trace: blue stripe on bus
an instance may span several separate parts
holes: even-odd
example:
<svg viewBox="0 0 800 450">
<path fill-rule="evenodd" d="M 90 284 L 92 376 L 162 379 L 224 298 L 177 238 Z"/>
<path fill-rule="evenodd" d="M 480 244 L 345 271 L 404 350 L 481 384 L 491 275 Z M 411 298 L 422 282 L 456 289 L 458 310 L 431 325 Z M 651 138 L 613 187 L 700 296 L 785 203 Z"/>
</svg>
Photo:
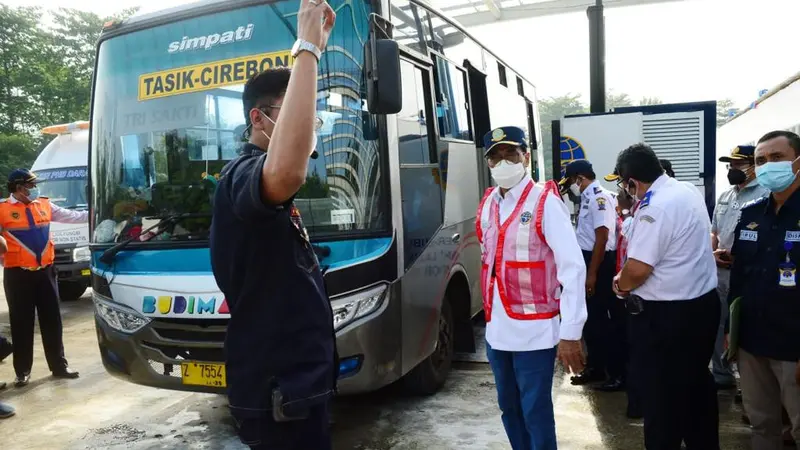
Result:
<svg viewBox="0 0 800 450">
<path fill-rule="evenodd" d="M 210 255 L 208 248 L 190 249 L 146 250 L 124 250 L 117 254 L 114 263 L 109 267 L 98 260 L 103 251 L 94 252 L 92 257 L 93 268 L 100 273 L 107 272 L 121 274 L 178 275 L 195 275 L 211 273 Z M 392 238 L 367 239 L 327 242 L 320 245 L 330 248 L 331 252 L 329 256 L 320 260 L 321 264 L 329 266 L 329 270 L 373 259 L 387 251 L 391 244 Z"/>
</svg>

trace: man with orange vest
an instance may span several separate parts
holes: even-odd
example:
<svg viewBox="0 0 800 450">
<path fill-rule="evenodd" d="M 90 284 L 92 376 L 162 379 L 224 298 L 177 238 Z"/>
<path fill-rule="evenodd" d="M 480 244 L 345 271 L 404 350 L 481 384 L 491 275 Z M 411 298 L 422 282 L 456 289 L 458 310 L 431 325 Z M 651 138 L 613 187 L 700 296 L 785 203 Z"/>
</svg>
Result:
<svg viewBox="0 0 800 450">
<path fill-rule="evenodd" d="M 47 362 L 52 375 L 59 378 L 78 378 L 78 372 L 70 369 L 64 355 L 61 318 L 54 260 L 54 250 L 49 231 L 51 221 L 67 223 L 85 223 L 88 219 L 88 211 L 79 212 L 61 208 L 51 202 L 48 198 L 39 196 L 36 175 L 27 169 L 14 169 L 8 177 L 9 198 L 0 200 L 0 229 L 8 247 L 4 257 L 4 287 L 9 310 L 13 350 L 13 363 L 16 374 L 15 386 L 22 387 L 29 383 L 33 357 L 34 320 L 37 313 Z"/>
<path fill-rule="evenodd" d="M 523 129 L 515 127 L 503 127 L 491 131 L 484 137 L 485 157 L 497 187 L 487 190 L 477 212 L 476 230 L 481 246 L 481 285 L 486 321 L 487 355 L 495 377 L 503 424 L 512 447 L 516 450 L 552 450 L 557 449 L 553 405 L 551 395 L 555 360 L 559 359 L 567 370 L 580 374 L 584 364 L 581 336 L 586 317 L 585 288 L 586 269 L 568 211 L 559 195 L 557 186 L 551 180 L 543 185 L 534 183 L 530 175 L 530 159 Z"/>
</svg>

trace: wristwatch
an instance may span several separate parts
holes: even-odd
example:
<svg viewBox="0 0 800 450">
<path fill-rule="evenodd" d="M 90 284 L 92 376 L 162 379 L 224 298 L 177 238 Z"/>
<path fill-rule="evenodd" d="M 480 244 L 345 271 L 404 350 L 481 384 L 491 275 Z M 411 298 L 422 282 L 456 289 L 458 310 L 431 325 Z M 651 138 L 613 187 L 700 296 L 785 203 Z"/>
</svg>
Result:
<svg viewBox="0 0 800 450">
<path fill-rule="evenodd" d="M 291 50 L 291 55 L 295 58 L 303 51 L 307 51 L 313 54 L 319 62 L 321 56 L 321 52 L 319 48 L 311 42 L 306 41 L 302 39 L 298 39 L 294 44 Z"/>
</svg>

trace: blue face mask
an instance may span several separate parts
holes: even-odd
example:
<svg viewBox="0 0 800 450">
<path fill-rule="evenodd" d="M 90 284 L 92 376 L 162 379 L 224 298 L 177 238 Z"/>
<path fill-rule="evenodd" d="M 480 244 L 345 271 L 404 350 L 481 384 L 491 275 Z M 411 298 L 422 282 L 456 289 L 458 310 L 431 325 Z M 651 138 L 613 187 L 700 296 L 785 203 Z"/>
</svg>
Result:
<svg viewBox="0 0 800 450">
<path fill-rule="evenodd" d="M 780 161 L 778 162 L 769 162 L 757 167 L 756 168 L 756 175 L 758 183 L 765 188 L 774 193 L 783 191 L 789 188 L 796 178 L 796 174 L 793 168 L 793 162 L 787 161 Z"/>
<path fill-rule="evenodd" d="M 34 187 L 28 190 L 29 192 L 27 196 L 29 200 L 29 201 L 33 201 L 39 198 L 40 192 L 39 194 L 39 189 L 38 187 Z"/>
</svg>

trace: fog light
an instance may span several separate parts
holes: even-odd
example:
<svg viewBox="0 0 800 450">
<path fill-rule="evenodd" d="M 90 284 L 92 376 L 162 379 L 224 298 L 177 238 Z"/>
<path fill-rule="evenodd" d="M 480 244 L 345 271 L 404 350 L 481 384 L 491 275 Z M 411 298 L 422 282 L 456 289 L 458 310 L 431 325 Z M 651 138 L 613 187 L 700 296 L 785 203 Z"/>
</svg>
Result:
<svg viewBox="0 0 800 450">
<path fill-rule="evenodd" d="M 361 364 L 361 356 L 354 356 L 356 357 L 351 357 L 340 360 L 339 369 L 339 379 L 346 378 L 355 375 L 359 371 Z"/>
</svg>

